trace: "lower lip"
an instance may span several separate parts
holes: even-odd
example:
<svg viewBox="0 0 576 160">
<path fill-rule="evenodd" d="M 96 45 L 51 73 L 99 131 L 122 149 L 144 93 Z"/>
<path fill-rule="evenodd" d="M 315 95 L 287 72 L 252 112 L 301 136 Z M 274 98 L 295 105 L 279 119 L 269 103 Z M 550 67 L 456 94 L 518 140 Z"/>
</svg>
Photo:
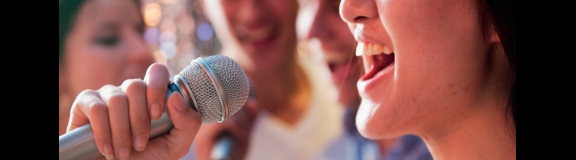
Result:
<svg viewBox="0 0 576 160">
<path fill-rule="evenodd" d="M 383 82 L 386 80 L 391 80 L 392 74 L 394 73 L 395 63 L 396 62 L 393 62 L 387 66 L 383 69 L 378 71 L 367 71 L 370 72 L 376 72 L 374 75 L 366 74 L 363 76 L 361 78 L 358 82 L 358 89 L 364 92 L 365 92 L 370 89 L 375 89 L 375 85 Z"/>
<path fill-rule="evenodd" d="M 279 35 L 275 34 L 265 39 L 260 41 L 250 42 L 247 43 L 249 47 L 256 51 L 268 50 L 268 49 L 272 48 L 278 36 Z"/>
</svg>

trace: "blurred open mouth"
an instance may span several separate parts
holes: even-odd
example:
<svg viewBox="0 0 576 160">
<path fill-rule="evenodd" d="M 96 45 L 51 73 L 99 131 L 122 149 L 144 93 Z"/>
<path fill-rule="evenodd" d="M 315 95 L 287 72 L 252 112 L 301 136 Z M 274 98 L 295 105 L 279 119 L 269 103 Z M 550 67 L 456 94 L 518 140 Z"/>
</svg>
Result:
<svg viewBox="0 0 576 160">
<path fill-rule="evenodd" d="M 236 30 L 237 35 L 242 43 L 243 43 L 254 49 L 263 49 L 271 47 L 272 45 L 275 41 L 278 36 L 278 32 L 279 28 L 271 24 L 263 24 L 256 27 L 250 28 L 244 27 Z"/>
<path fill-rule="evenodd" d="M 342 58 L 338 58 L 326 59 L 327 64 L 330 71 L 332 80 L 336 83 L 340 83 L 346 80 L 349 76 L 355 72 L 356 72 L 358 65 L 358 57 L 352 56 L 349 55 L 351 54 L 346 54 L 340 57 L 344 57 Z"/>
</svg>

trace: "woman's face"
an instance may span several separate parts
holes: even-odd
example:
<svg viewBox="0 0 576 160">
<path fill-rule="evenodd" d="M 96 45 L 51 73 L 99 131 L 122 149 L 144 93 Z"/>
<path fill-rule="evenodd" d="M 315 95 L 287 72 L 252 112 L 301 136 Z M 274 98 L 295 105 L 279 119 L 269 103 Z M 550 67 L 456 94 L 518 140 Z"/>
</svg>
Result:
<svg viewBox="0 0 576 160">
<path fill-rule="evenodd" d="M 300 9 L 298 17 L 297 26 L 298 35 L 302 40 L 307 40 L 309 48 L 312 54 L 319 54 L 326 67 L 329 69 L 330 77 L 338 92 L 337 96 L 337 100 L 348 107 L 357 108 L 359 104 L 359 97 L 356 83 L 361 75 L 361 64 L 357 63 L 360 58 L 353 55 L 357 44 L 352 34 L 349 30 L 344 21 L 340 18 L 339 11 L 340 0 L 299 0 L 300 4 Z"/>
<path fill-rule="evenodd" d="M 203 0 L 204 8 L 210 20 L 214 25 L 217 34 L 221 34 L 224 45 L 233 45 L 237 46 L 246 52 L 225 53 L 228 54 L 243 54 L 235 56 L 243 59 L 237 59 L 244 67 L 248 67 L 263 70 L 274 68 L 283 61 L 295 55 L 296 37 L 295 24 L 298 8 L 298 3 L 294 0 Z M 247 62 L 252 66 L 246 66 Z"/>
<path fill-rule="evenodd" d="M 66 87 L 67 91 L 71 92 L 71 96 L 75 96 L 84 89 L 98 89 L 106 84 L 119 85 L 126 79 L 135 78 L 144 78 L 145 73 L 149 65 L 155 62 L 151 53 L 143 36 L 144 25 L 139 7 L 131 0 L 88 0 L 78 11 L 74 25 L 69 34 L 65 43 L 64 64 L 62 64 L 60 74 L 60 79 Z"/>
<path fill-rule="evenodd" d="M 445 125 L 461 121 L 467 116 L 471 114 L 475 104 L 483 100 L 477 94 L 486 78 L 485 71 L 489 68 L 488 55 L 490 42 L 495 34 L 491 29 L 484 30 L 482 19 L 478 12 L 478 7 L 475 0 L 342 0 L 340 8 L 341 17 L 346 21 L 356 40 L 359 44 L 356 54 L 362 54 L 366 74 L 361 77 L 357 84 L 362 98 L 356 121 L 359 129 L 363 135 L 372 138 L 383 138 L 396 136 L 407 133 L 420 134 L 431 130 L 446 129 Z"/>
</svg>

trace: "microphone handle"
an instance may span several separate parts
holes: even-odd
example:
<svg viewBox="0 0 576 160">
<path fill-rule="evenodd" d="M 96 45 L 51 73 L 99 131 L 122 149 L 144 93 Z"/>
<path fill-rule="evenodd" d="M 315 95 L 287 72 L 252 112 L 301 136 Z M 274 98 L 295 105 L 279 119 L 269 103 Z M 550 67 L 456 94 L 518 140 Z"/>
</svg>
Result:
<svg viewBox="0 0 576 160">
<path fill-rule="evenodd" d="M 60 136 L 59 139 L 59 160 L 90 160 L 98 158 L 103 157 L 96 145 L 94 140 L 94 136 L 92 128 L 90 124 L 86 124 L 67 133 Z M 173 128 L 173 124 L 170 117 L 167 107 L 166 107 L 160 119 L 151 121 L 150 139 L 159 136 L 168 132 Z M 168 87 L 168 91 L 166 101 L 173 92 L 177 91 L 182 94 L 177 84 L 171 83 Z"/>
</svg>

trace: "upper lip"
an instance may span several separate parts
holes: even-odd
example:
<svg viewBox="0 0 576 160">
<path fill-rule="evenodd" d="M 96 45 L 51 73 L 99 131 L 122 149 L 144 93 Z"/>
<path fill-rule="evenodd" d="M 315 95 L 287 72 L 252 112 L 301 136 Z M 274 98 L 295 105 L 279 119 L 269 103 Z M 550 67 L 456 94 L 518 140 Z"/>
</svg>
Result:
<svg viewBox="0 0 576 160">
<path fill-rule="evenodd" d="M 387 46 L 386 44 L 372 37 L 368 34 L 364 34 L 364 33 L 359 35 L 355 34 L 355 37 L 356 41 L 363 43 L 368 43 L 377 44 L 385 46 Z M 390 47 L 389 45 L 388 47 Z"/>
<path fill-rule="evenodd" d="M 386 44 L 373 37 L 370 35 L 374 35 L 375 34 L 371 34 L 364 30 L 364 26 L 362 25 L 358 25 L 355 27 L 357 27 L 354 31 L 354 37 L 357 42 L 370 43 L 384 45 Z"/>
</svg>

